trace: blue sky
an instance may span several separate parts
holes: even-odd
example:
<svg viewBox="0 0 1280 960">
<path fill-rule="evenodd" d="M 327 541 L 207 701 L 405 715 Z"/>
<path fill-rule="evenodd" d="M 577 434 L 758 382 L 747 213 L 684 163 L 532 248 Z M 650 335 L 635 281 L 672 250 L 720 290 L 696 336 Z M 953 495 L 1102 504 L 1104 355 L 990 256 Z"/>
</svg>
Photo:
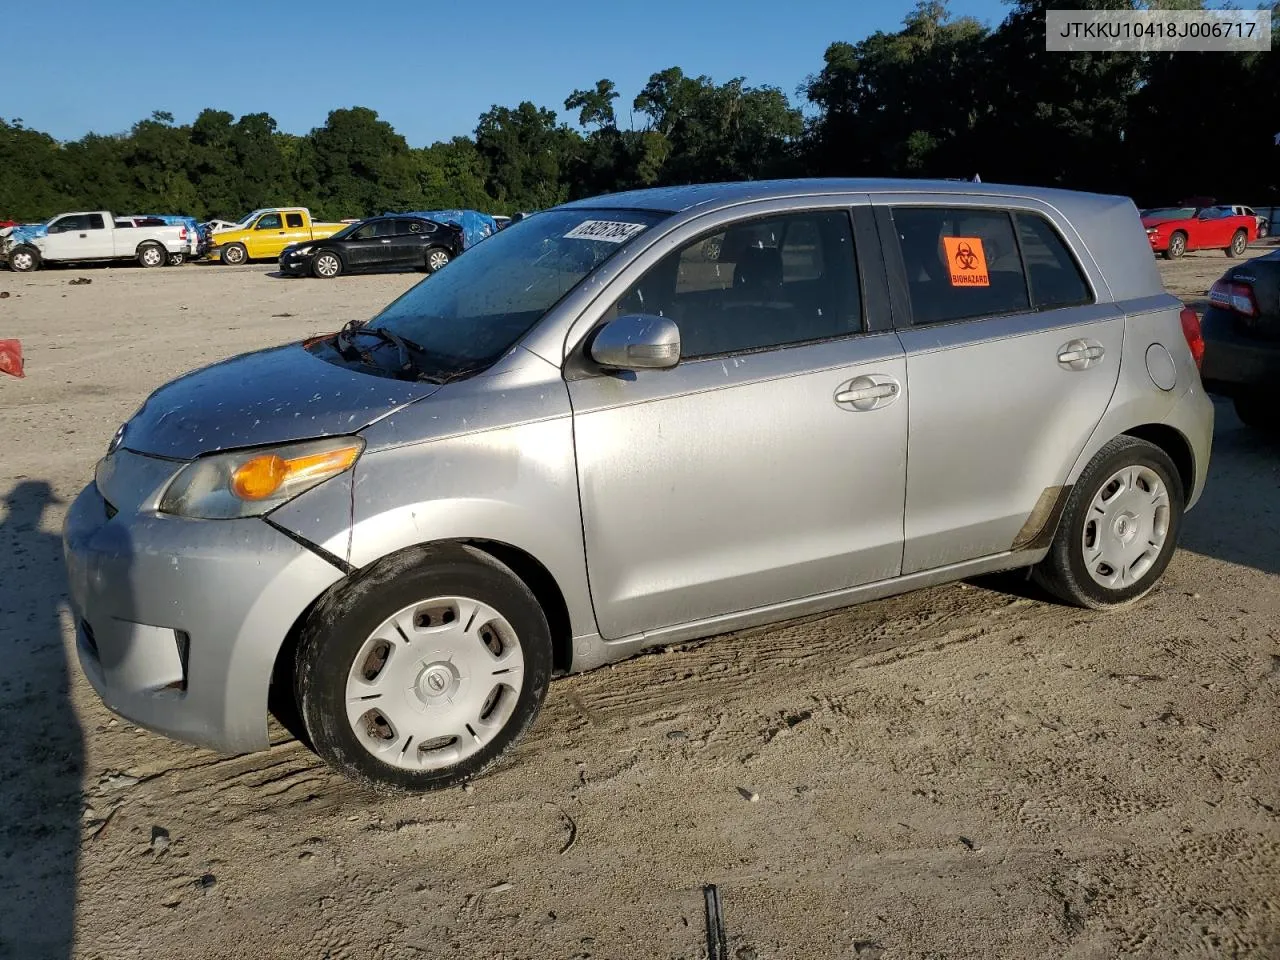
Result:
<svg viewBox="0 0 1280 960">
<path fill-rule="evenodd" d="M 67 0 L 57 3 L 7 3 L 3 19 L 7 50 L 23 64 L 0 94 L 0 114 L 67 140 L 87 132 L 120 133 L 155 110 L 168 110 L 182 124 L 208 105 L 236 114 L 268 111 L 283 130 L 300 134 L 323 123 L 329 109 L 358 105 L 374 108 L 415 146 L 473 131 L 478 115 L 495 103 L 512 106 L 526 99 L 562 112 L 565 96 L 606 76 L 618 83 L 620 122 L 626 126 L 631 101 L 653 72 L 673 65 L 721 81 L 743 75 L 750 84 L 774 84 L 792 96 L 808 74 L 818 71 L 826 45 L 835 40 L 855 41 L 878 29 L 896 30 L 913 4 L 910 0 L 813 0 L 797 3 L 757 0 L 655 0 L 619 2 L 536 3 L 499 0 L 432 3 L 397 0 L 279 2 L 272 0 L 153 4 Z M 974 16 L 994 26 L 1008 9 L 1000 0 L 950 0 L 953 14 Z"/>
</svg>

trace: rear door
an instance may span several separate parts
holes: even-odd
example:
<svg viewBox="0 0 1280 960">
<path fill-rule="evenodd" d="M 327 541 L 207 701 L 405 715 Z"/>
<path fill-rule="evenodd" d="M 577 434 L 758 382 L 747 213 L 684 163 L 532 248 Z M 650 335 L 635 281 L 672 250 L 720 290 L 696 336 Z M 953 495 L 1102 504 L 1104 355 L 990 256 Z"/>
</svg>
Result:
<svg viewBox="0 0 1280 960">
<path fill-rule="evenodd" d="M 312 233 L 303 213 L 299 211 L 287 211 L 283 214 L 286 241 L 285 246 L 312 240 Z"/>
<path fill-rule="evenodd" d="M 346 244 L 347 261 L 349 266 L 363 269 L 372 267 L 394 265 L 396 255 L 394 247 L 395 235 L 395 223 L 391 220 L 380 219 L 371 221 L 360 227 L 348 240 Z"/>
<path fill-rule="evenodd" d="M 1106 287 L 1076 233 L 1053 209 L 1032 202 L 1011 211 L 945 195 L 886 197 L 878 213 L 895 299 L 895 314 L 907 321 L 898 331 L 905 351 L 910 405 L 903 575 L 1009 551 L 1025 545 L 1054 503 L 1070 469 L 1109 404 L 1118 376 L 1124 325 L 1122 312 L 1106 301 Z"/>
<path fill-rule="evenodd" d="M 400 219 L 396 221 L 396 233 L 393 243 L 397 265 L 403 266 L 421 266 L 425 263 L 426 251 L 439 228 L 432 222 L 419 219 Z"/>
<path fill-rule="evenodd" d="M 866 218 L 870 240 L 855 253 L 848 203 L 841 209 L 801 209 L 752 219 L 740 212 L 715 215 L 719 225 L 732 215 L 742 218 L 702 233 L 691 225 L 651 257 L 647 269 L 612 300 L 605 317 L 641 312 L 671 317 L 680 327 L 682 357 L 676 368 L 615 375 L 591 373 L 569 378 L 590 589 L 602 636 L 614 639 L 895 577 L 900 567 L 907 414 L 903 352 L 888 323 L 888 306 L 873 220 Z"/>
</svg>

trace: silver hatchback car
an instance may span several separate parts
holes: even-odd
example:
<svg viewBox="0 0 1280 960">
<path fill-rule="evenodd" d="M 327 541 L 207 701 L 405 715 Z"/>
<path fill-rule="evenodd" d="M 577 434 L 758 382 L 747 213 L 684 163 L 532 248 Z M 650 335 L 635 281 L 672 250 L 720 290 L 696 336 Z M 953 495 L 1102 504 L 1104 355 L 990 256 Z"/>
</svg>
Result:
<svg viewBox="0 0 1280 960">
<path fill-rule="evenodd" d="M 379 787 L 438 788 L 476 776 L 500 758 L 534 720 L 553 676 L 616 661 L 643 649 L 803 615 L 986 572 L 1025 567 L 1057 598 L 1096 609 L 1132 602 L 1152 589 L 1174 552 L 1183 513 L 1202 495 L 1214 416 L 1198 375 L 1196 315 L 1163 290 L 1136 208 L 1127 198 L 973 183 L 849 180 L 740 183 L 646 190 L 566 204 L 520 220 L 410 290 L 367 322 L 327 335 L 226 360 L 160 387 L 120 430 L 66 519 L 64 539 L 83 670 L 108 707 L 151 730 L 229 753 L 266 748 L 269 695 L 293 708 L 314 750 L 343 773 Z"/>
</svg>

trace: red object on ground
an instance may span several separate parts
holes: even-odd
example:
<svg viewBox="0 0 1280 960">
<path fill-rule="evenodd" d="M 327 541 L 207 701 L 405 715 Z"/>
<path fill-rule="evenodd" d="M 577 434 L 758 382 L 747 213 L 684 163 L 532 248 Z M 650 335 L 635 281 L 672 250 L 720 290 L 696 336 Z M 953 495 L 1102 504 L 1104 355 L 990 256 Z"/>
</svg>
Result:
<svg viewBox="0 0 1280 960">
<path fill-rule="evenodd" d="M 19 378 L 24 378 L 24 364 L 20 341 L 13 339 L 8 340 L 0 340 L 0 371 Z"/>
</svg>

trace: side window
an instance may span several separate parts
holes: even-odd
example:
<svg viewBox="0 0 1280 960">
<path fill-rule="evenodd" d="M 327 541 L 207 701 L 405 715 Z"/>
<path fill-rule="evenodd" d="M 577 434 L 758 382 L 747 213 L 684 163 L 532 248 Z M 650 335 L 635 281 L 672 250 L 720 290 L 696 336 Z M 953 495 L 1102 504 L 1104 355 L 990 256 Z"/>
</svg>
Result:
<svg viewBox="0 0 1280 960">
<path fill-rule="evenodd" d="M 266 214 L 260 218 L 255 226 L 255 230 L 276 230 L 281 229 L 281 218 L 279 214 Z"/>
<path fill-rule="evenodd" d="M 1094 299 L 1080 267 L 1056 229 L 1044 217 L 1019 211 L 1015 216 L 1033 304 L 1038 311 L 1091 303 Z"/>
<path fill-rule="evenodd" d="M 914 324 L 924 325 L 1029 311 L 1027 286 L 1009 212 L 962 208 L 899 207 L 892 210 L 908 284 Z"/>
<path fill-rule="evenodd" d="M 299 213 L 286 213 L 286 223 L 289 228 L 294 229 L 303 227 L 303 216 Z"/>
<path fill-rule="evenodd" d="M 373 236 L 383 238 L 394 236 L 396 232 L 396 227 L 394 221 L 386 220 L 382 220 L 374 224 L 374 231 Z"/>
<path fill-rule="evenodd" d="M 398 235 L 425 235 L 434 231 L 434 227 L 426 222 L 418 220 L 400 220 L 396 222 L 396 231 Z"/>
<path fill-rule="evenodd" d="M 87 215 L 79 214 L 75 214 L 62 217 L 50 226 L 49 233 L 61 233 L 82 231 L 87 229 L 88 219 Z"/>
<path fill-rule="evenodd" d="M 375 237 L 375 224 L 370 223 L 362 226 L 351 234 L 349 239 L 354 240 L 366 240 Z"/>
<path fill-rule="evenodd" d="M 134 224 L 130 221 L 124 220 L 116 220 L 114 223 L 114 229 L 124 229 L 133 228 Z"/>
<path fill-rule="evenodd" d="M 105 229 L 105 224 L 104 219 L 101 214 L 90 214 L 87 219 L 88 220 L 87 229 L 94 230 L 100 230 Z"/>
<path fill-rule="evenodd" d="M 842 211 L 817 211 L 738 223 L 716 234 L 701 237 L 662 259 L 624 293 L 615 306 L 616 315 L 647 312 L 672 318 L 680 328 L 683 359 L 694 359 L 848 336 L 862 331 L 861 299 L 850 218 Z"/>
</svg>

